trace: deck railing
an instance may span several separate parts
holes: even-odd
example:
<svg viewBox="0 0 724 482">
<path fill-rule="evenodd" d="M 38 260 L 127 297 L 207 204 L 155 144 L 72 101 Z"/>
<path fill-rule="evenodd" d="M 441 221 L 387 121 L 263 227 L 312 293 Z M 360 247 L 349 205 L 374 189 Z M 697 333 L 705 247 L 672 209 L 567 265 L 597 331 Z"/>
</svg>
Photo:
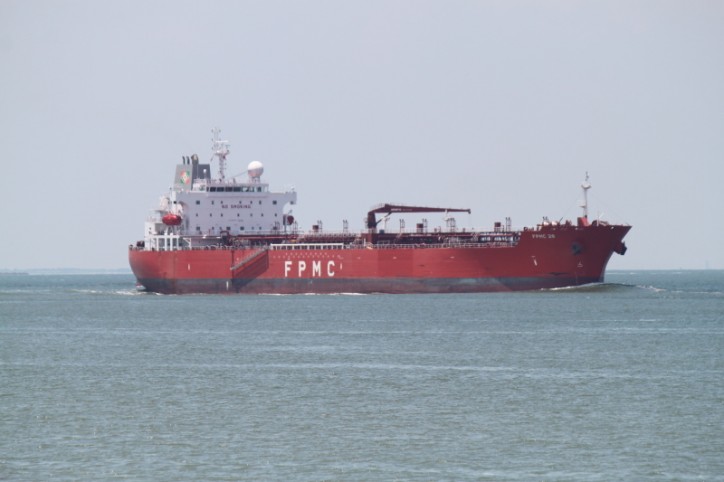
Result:
<svg viewBox="0 0 724 482">
<path fill-rule="evenodd" d="M 517 240 L 502 242 L 491 242 L 473 243 L 469 242 L 449 243 L 419 244 L 358 244 L 328 243 L 272 244 L 268 245 L 230 246 L 217 244 L 204 246 L 182 246 L 172 249 L 163 249 L 162 251 L 182 250 L 185 251 L 198 251 L 221 250 L 225 251 L 244 250 L 260 250 L 268 249 L 276 251 L 283 250 L 291 251 L 304 250 L 342 250 L 359 249 L 382 250 L 417 249 L 436 249 L 459 248 L 499 248 L 512 247 L 518 244 Z M 129 245 L 129 250 L 145 250 L 145 248 L 132 245 Z"/>
</svg>

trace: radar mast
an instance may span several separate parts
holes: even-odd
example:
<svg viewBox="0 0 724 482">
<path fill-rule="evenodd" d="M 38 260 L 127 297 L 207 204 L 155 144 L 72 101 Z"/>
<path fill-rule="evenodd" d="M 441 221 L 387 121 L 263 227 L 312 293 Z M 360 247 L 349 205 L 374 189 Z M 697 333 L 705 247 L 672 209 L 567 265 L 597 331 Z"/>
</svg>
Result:
<svg viewBox="0 0 724 482">
<path fill-rule="evenodd" d="M 584 198 L 581 206 L 583 210 L 583 217 L 588 220 L 588 202 L 587 191 L 592 187 L 589 181 L 589 175 L 586 171 L 585 179 L 581 186 L 583 193 Z"/>
<path fill-rule="evenodd" d="M 211 130 L 213 134 L 212 143 L 213 141 L 212 149 L 213 155 L 217 157 L 219 161 L 219 180 L 225 180 L 225 170 L 226 158 L 230 151 L 229 150 L 230 145 L 228 141 L 220 139 L 220 128 L 215 128 Z"/>
</svg>

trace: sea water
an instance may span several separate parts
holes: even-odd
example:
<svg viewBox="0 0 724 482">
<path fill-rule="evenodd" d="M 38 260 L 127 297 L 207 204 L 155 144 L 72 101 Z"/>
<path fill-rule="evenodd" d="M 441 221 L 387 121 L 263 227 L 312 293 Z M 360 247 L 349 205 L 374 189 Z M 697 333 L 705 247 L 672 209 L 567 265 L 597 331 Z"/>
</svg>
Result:
<svg viewBox="0 0 724 482">
<path fill-rule="evenodd" d="M 0 480 L 343 480 L 488 480 L 655 481 L 724 480 L 724 271 L 643 271 L 609 273 L 605 284 L 566 289 L 501 294 L 431 295 L 208 295 L 162 296 L 138 291 L 131 275 L 0 275 Z"/>
</svg>

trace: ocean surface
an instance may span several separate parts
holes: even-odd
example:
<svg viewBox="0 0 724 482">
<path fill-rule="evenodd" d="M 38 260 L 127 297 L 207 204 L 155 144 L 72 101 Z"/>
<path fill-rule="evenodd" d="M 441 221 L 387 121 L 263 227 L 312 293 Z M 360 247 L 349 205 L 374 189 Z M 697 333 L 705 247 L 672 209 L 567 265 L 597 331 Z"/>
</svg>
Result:
<svg viewBox="0 0 724 482">
<path fill-rule="evenodd" d="M 0 275 L 0 480 L 143 480 L 166 481 L 235 480 L 334 481 L 404 480 L 429 481 L 640 481 L 724 481 L 724 271 L 610 271 L 605 284 L 569 289 L 503 294 L 451 295 L 219 295 L 164 296 L 138 292 L 132 275 Z"/>
</svg>

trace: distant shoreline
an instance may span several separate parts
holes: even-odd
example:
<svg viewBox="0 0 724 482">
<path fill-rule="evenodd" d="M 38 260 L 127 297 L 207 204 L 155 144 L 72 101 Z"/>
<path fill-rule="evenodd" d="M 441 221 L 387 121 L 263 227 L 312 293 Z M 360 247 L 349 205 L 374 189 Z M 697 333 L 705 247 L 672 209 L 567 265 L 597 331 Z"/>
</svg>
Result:
<svg viewBox="0 0 724 482">
<path fill-rule="evenodd" d="M 90 269 L 68 268 L 51 268 L 47 269 L 39 268 L 37 269 L 32 269 L 12 271 L 4 271 L 0 270 L 0 276 L 13 275 L 80 275 L 103 274 L 117 274 L 130 275 L 132 274 L 131 270 L 127 268 L 123 269 Z"/>
</svg>

